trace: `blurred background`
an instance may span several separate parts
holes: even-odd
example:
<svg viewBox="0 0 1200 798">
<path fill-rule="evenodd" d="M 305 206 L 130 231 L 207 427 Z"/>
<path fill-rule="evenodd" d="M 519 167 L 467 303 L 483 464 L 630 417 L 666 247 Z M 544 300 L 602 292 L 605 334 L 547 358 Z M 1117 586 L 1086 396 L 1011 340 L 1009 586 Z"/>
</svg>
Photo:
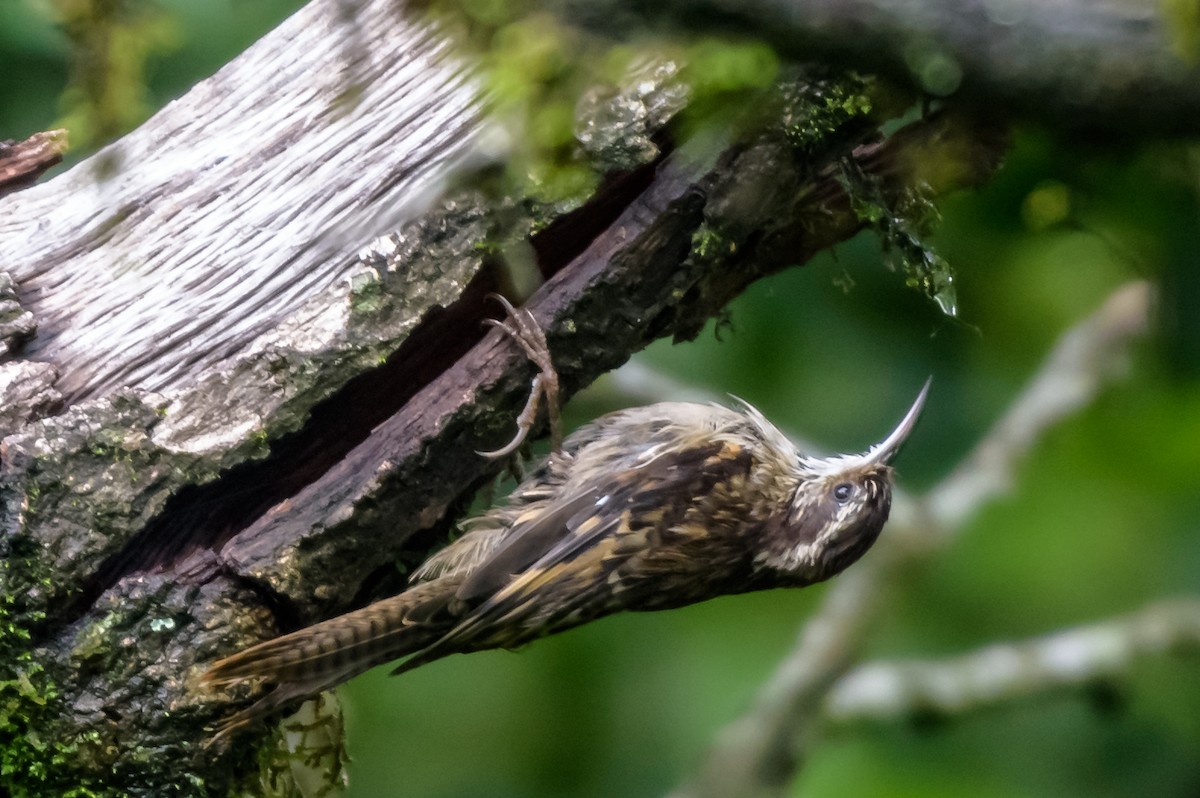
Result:
<svg viewBox="0 0 1200 798">
<path fill-rule="evenodd" d="M 1122 374 L 1087 407 L 1042 437 L 1004 497 L 983 507 L 948 550 L 906 576 L 869 642 L 868 657 L 949 657 L 1001 640 L 1027 638 L 1133 611 L 1159 599 L 1200 594 L 1200 348 L 1195 331 L 1200 309 L 1200 147 L 1182 142 L 1085 142 L 1029 125 L 1017 128 L 1006 165 L 986 187 L 938 202 L 943 218 L 930 241 L 956 271 L 959 317 L 951 318 L 889 268 L 876 238 L 868 232 L 805 265 L 760 282 L 730 306 L 728 323 L 684 345 L 657 344 L 637 357 L 638 365 L 720 395 L 734 394 L 755 404 L 772 420 L 829 450 L 861 451 L 892 428 L 929 374 L 935 379 L 924 419 L 897 463 L 903 487 L 918 495 L 942 479 L 998 419 L 1066 329 L 1095 310 L 1118 286 L 1142 278 L 1167 287 L 1150 336 L 1138 345 Z M 453 657 L 390 681 L 381 667 L 342 690 L 350 734 L 351 796 L 651 796 L 665 793 L 696 768 L 719 730 L 746 709 L 828 587 L 725 598 L 669 613 L 617 616 L 512 652 Z M 1122 678 L 935 722 L 884 724 L 826 737 L 814 748 L 794 788 L 795 794 L 831 796 L 1200 796 L 1200 658 L 1151 656 Z M 3 0 L 0 20 L 0 140 L 68 125 L 78 158 L 212 73 L 300 4 L 273 0 L 181 0 L 128 3 L 135 34 L 113 57 L 129 79 L 106 96 L 103 114 L 83 107 L 79 79 L 70 84 L 72 51 L 91 34 L 86 0 Z M 630 397 L 606 377 L 567 408 L 571 426 L 646 397 Z"/>
</svg>

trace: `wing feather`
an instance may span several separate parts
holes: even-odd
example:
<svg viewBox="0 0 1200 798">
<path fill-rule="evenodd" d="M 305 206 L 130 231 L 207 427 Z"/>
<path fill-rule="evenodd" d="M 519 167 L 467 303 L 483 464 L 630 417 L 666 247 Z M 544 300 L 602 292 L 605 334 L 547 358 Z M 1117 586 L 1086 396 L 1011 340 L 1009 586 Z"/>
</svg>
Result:
<svg viewBox="0 0 1200 798">
<path fill-rule="evenodd" d="M 743 449 L 727 442 L 716 442 L 680 451 L 668 448 L 639 466 L 608 473 L 589 487 L 556 502 L 551 511 L 533 509 L 518 519 L 505 543 L 465 581 L 458 594 L 460 599 L 481 601 L 437 641 L 411 657 L 392 672 L 398 674 L 453 652 L 516 645 L 621 608 L 616 604 L 610 574 L 623 563 L 654 550 L 658 569 L 676 561 L 678 571 L 694 571 L 695 562 L 663 545 L 663 533 L 677 526 L 689 510 L 705 497 L 714 484 L 749 469 L 750 459 Z"/>
</svg>

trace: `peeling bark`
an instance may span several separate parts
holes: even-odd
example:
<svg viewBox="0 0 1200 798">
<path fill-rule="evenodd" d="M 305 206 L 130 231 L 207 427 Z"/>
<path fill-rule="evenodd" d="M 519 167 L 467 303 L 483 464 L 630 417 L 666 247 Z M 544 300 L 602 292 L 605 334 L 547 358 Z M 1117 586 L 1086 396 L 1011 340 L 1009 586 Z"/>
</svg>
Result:
<svg viewBox="0 0 1200 798">
<path fill-rule="evenodd" d="M 11 141 L 0 142 L 0 196 L 30 185 L 43 173 L 50 168 L 60 163 L 67 148 L 66 130 L 54 130 L 35 134 L 19 142 Z"/>
</svg>

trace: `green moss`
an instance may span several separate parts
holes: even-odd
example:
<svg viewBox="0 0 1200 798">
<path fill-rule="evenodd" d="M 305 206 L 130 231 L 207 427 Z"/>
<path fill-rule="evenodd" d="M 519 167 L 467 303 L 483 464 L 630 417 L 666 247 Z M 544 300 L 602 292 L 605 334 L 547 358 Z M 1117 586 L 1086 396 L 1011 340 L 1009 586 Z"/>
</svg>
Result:
<svg viewBox="0 0 1200 798">
<path fill-rule="evenodd" d="M 350 292 L 351 312 L 356 315 L 368 315 L 376 313 L 386 301 L 378 276 L 364 271 L 352 275 L 350 282 Z"/>
<path fill-rule="evenodd" d="M 114 396 L 111 408 L 128 421 L 123 424 L 104 413 L 85 418 L 45 422 L 26 439 L 10 438 L 13 469 L 0 484 L 0 507 L 8 528 L 0 540 L 0 796 L 116 796 L 124 793 L 107 785 L 113 781 L 112 742 L 97 731 L 76 732 L 70 720 L 79 672 L 101 673 L 118 655 L 116 640 L 129 622 L 120 606 L 77 630 L 69 657 L 35 644 L 62 619 L 52 616 L 70 605 L 78 585 L 58 546 L 86 547 L 90 558 L 100 557 L 125 531 L 119 525 L 135 515 L 147 495 L 143 487 L 161 478 L 163 461 L 136 422 L 158 416 L 134 397 Z M 179 768 L 156 750 L 141 755 L 152 765 L 145 770 Z M 185 778 L 174 770 L 162 781 Z M 180 788 L 183 794 L 201 794 L 198 790 Z M 67 481 L 53 475 L 70 473 Z"/>
<path fill-rule="evenodd" d="M 780 121 L 785 137 L 790 144 L 807 155 L 827 148 L 829 138 L 856 120 L 867 120 L 875 105 L 871 92 L 874 80 L 852 73 L 834 78 L 818 78 L 807 76 L 801 80 L 786 81 L 780 91 L 781 107 L 779 113 Z"/>
<path fill-rule="evenodd" d="M 18 798 L 51 795 L 99 796 L 103 794 L 99 787 L 61 784 L 56 781 L 72 761 L 76 749 L 74 745 L 57 742 L 50 725 L 59 714 L 58 699 L 60 692 L 50 676 L 36 659 L 31 644 L 31 630 L 46 617 L 39 609 L 30 609 L 20 597 L 27 594 L 29 586 L 14 584 L 13 575 L 28 563 L 15 561 L 6 550 L 0 562 L 0 793 Z M 43 576 L 35 581 L 46 587 L 49 577 Z"/>
<path fill-rule="evenodd" d="M 102 659 L 106 658 L 111 651 L 111 633 L 113 628 L 120 625 L 120 620 L 116 613 L 109 613 L 85 628 L 79 635 L 76 643 L 71 652 L 72 660 L 80 662 Z"/>
<path fill-rule="evenodd" d="M 933 203 L 920 187 L 908 187 L 895 199 L 886 197 L 877 179 L 864 173 L 850 159 L 842 159 L 839 179 L 851 198 L 852 206 L 858 217 L 877 233 L 892 266 L 903 273 L 907 287 L 919 290 L 938 305 L 945 315 L 957 317 L 957 299 L 954 274 L 951 266 L 926 240 L 940 217 Z"/>
<path fill-rule="evenodd" d="M 692 235 L 691 252 L 692 257 L 706 260 L 732 254 L 736 247 L 735 243 L 730 241 L 710 224 L 702 222 Z"/>
<path fill-rule="evenodd" d="M 779 60 L 772 48 L 760 41 L 704 37 L 686 46 L 684 58 L 687 64 L 686 77 L 698 100 L 703 101 L 711 97 L 742 93 L 748 90 L 761 90 L 773 85 L 779 73 Z"/>
<path fill-rule="evenodd" d="M 504 196 L 527 197 L 544 204 L 580 203 L 590 195 L 600 179 L 589 166 L 575 140 L 575 105 L 592 76 L 590 68 L 604 48 L 591 38 L 566 25 L 553 15 L 528 11 L 520 2 L 466 2 L 443 3 L 437 10 L 478 49 L 492 113 L 508 132 L 508 154 L 502 178 Z"/>
</svg>

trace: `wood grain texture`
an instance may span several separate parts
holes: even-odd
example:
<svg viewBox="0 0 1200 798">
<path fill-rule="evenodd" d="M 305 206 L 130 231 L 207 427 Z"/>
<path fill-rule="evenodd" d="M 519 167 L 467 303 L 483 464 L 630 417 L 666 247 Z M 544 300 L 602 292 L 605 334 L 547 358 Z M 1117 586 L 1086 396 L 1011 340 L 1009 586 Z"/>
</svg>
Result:
<svg viewBox="0 0 1200 798">
<path fill-rule="evenodd" d="M 464 65 L 434 28 L 412 20 L 400 4 L 381 0 L 358 3 L 349 17 L 336 0 L 317 0 L 296 13 L 270 35 L 133 132 L 56 179 L 0 201 L 0 261 L 17 282 L 24 307 L 39 321 L 38 335 L 24 349 L 27 357 L 53 363 L 62 375 L 58 388 L 70 400 L 107 394 L 119 386 L 166 391 L 242 351 L 349 275 L 356 264 L 354 251 L 421 212 L 440 191 L 454 164 L 468 158 L 480 128 L 478 96 Z M 302 336 L 312 339 L 322 331 L 306 329 Z"/>
</svg>

